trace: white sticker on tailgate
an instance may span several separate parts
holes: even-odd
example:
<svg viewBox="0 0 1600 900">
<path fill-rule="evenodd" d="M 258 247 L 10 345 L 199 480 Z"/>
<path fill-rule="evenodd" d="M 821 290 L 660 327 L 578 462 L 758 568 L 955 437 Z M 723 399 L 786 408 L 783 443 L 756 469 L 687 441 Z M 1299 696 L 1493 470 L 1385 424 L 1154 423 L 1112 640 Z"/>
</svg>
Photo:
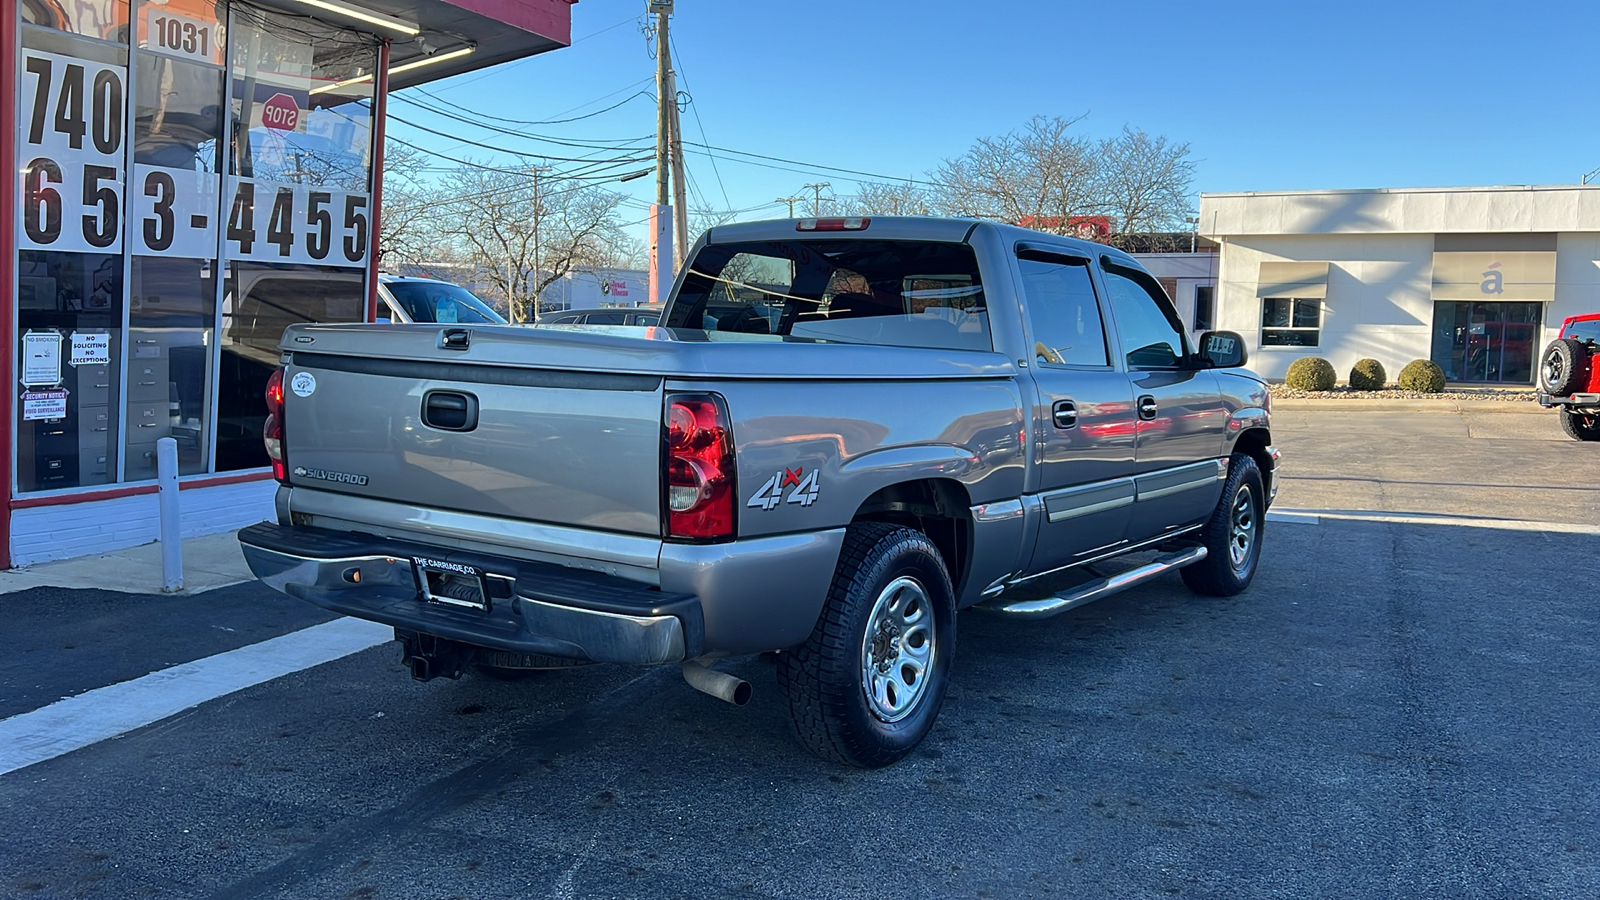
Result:
<svg viewBox="0 0 1600 900">
<path fill-rule="evenodd" d="M 291 380 L 291 389 L 295 395 L 303 398 L 311 395 L 316 390 L 316 379 L 310 372 L 299 372 Z"/>
</svg>

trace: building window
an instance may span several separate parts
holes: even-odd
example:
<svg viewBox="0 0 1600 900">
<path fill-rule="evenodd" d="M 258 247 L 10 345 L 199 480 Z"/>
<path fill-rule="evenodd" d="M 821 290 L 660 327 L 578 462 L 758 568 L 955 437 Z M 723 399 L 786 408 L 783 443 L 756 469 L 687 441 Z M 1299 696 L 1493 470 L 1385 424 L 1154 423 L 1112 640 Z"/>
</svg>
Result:
<svg viewBox="0 0 1600 900">
<path fill-rule="evenodd" d="M 1214 329 L 1214 297 L 1215 287 L 1208 285 L 1196 286 L 1193 323 L 1195 331 L 1208 331 Z"/>
<path fill-rule="evenodd" d="M 1268 297 L 1263 299 L 1261 346 L 1287 346 L 1310 347 L 1319 346 L 1322 312 L 1321 301 L 1317 299 Z"/>
</svg>

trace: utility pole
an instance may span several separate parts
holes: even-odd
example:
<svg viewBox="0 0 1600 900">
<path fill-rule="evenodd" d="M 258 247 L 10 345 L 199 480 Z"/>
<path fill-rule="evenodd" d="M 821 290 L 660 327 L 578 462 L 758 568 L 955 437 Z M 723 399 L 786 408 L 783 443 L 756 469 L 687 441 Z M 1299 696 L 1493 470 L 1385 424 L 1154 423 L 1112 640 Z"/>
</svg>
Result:
<svg viewBox="0 0 1600 900">
<path fill-rule="evenodd" d="M 831 183 L 824 182 L 824 183 L 809 184 L 803 185 L 803 189 L 813 190 L 814 196 L 813 208 L 812 213 L 813 217 L 821 217 L 820 196 L 821 190 L 831 187 Z"/>
<path fill-rule="evenodd" d="M 669 192 L 669 144 L 671 129 L 669 102 L 675 106 L 670 68 L 669 18 L 673 10 L 673 0 L 648 0 L 647 11 L 656 15 L 656 88 L 658 104 L 656 154 L 656 202 L 652 205 L 650 215 L 650 280 L 649 299 L 652 305 L 661 305 L 668 295 L 673 276 L 672 221 Z"/>
<path fill-rule="evenodd" d="M 668 78 L 672 101 L 668 107 L 671 131 L 670 150 L 671 154 L 676 243 L 677 251 L 674 273 L 686 263 L 688 248 L 688 233 L 686 189 L 686 178 L 681 129 L 680 112 L 676 98 L 676 84 L 675 73 L 669 69 Z"/>
<path fill-rule="evenodd" d="M 773 202 L 782 203 L 788 204 L 788 218 L 794 218 L 794 204 L 803 201 L 804 197 L 792 197 L 778 198 Z"/>
</svg>

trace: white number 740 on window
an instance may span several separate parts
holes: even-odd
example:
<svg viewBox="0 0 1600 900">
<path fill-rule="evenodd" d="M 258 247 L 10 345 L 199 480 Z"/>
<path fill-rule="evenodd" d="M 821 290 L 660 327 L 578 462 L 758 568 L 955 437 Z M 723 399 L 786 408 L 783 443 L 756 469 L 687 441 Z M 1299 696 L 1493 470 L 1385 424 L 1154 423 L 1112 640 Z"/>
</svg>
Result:
<svg viewBox="0 0 1600 900">
<path fill-rule="evenodd" d="M 814 469 L 808 473 L 802 468 L 785 469 L 768 478 L 747 503 L 747 507 L 758 508 L 769 511 L 776 508 L 781 502 L 797 503 L 807 508 L 816 501 L 819 491 L 818 471 Z M 785 499 L 784 494 L 785 488 L 792 488 Z"/>
</svg>

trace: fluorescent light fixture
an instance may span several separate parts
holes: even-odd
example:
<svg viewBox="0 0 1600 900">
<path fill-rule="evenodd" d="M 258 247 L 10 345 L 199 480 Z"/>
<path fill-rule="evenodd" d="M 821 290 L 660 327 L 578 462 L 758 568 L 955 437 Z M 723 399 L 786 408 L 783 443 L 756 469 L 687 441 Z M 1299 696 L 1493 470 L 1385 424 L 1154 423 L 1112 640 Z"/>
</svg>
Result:
<svg viewBox="0 0 1600 900">
<path fill-rule="evenodd" d="M 451 51 L 440 53 L 390 68 L 388 73 L 392 75 L 402 73 L 437 63 L 469 55 L 475 51 L 476 47 L 468 45 Z"/>
<path fill-rule="evenodd" d="M 388 74 L 393 75 L 468 55 L 475 51 L 475 46 L 466 46 L 452 51 L 440 53 L 390 68 Z M 313 95 L 335 90 L 348 86 L 372 81 L 374 76 L 369 74 L 313 88 L 308 92 Z"/>
<path fill-rule="evenodd" d="M 295 0 L 305 5 L 335 13 L 380 27 L 400 32 L 409 36 L 415 36 L 421 32 L 418 25 L 393 17 L 334 0 Z"/>
</svg>

